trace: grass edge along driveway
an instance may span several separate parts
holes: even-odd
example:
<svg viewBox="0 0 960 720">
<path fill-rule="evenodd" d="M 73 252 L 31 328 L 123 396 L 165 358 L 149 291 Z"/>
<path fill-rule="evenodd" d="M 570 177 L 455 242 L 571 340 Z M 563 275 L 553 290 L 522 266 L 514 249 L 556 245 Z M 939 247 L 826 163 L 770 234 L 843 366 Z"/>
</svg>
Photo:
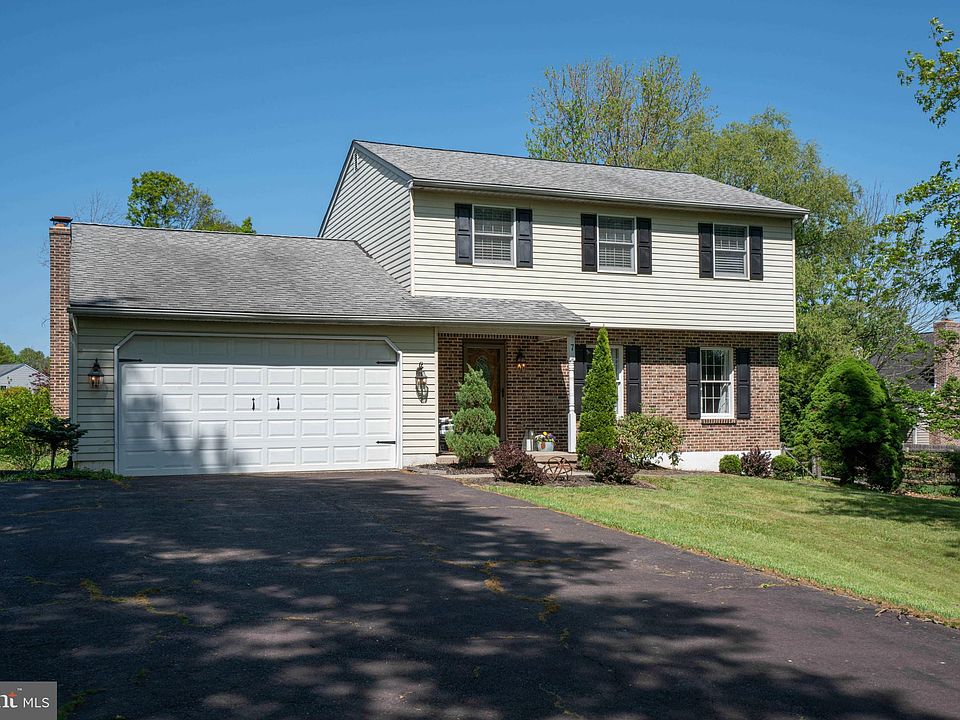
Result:
<svg viewBox="0 0 960 720">
<path fill-rule="evenodd" d="M 960 627 L 960 499 L 924 499 L 828 485 L 720 475 L 656 477 L 657 491 L 628 486 L 548 487 L 516 485 L 486 486 L 490 490 L 607 526 L 821 586 Z"/>
</svg>

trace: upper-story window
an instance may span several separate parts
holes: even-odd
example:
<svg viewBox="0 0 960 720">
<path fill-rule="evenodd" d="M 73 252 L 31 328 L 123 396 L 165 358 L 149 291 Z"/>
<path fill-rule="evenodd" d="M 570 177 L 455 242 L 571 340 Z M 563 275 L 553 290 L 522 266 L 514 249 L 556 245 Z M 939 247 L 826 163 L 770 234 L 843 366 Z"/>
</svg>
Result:
<svg viewBox="0 0 960 720">
<path fill-rule="evenodd" d="M 701 416 L 707 418 L 728 418 L 733 416 L 733 352 L 731 348 L 700 348 L 700 355 Z"/>
<path fill-rule="evenodd" d="M 714 224 L 714 277 L 723 278 L 747 278 L 749 271 L 748 263 L 747 226 L 720 224 Z"/>
<path fill-rule="evenodd" d="M 635 272 L 635 258 L 636 254 L 634 224 L 634 218 L 618 216 L 597 215 L 598 267 L 599 271 L 630 272 Z"/>
<path fill-rule="evenodd" d="M 514 209 L 494 206 L 473 206 L 473 260 L 475 264 L 514 265 Z"/>
</svg>

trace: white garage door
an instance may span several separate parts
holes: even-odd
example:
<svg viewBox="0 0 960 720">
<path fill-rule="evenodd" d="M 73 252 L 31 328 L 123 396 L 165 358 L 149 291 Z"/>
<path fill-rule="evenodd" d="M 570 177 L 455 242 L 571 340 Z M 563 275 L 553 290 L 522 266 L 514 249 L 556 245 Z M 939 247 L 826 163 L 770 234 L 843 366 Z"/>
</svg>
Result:
<svg viewBox="0 0 960 720">
<path fill-rule="evenodd" d="M 377 469 L 398 467 L 397 444 L 399 430 L 397 414 L 398 370 L 396 352 L 383 341 L 274 339 L 246 337 L 191 337 L 137 336 L 121 347 L 118 411 L 118 471 L 132 475 L 152 475 L 310 470 Z"/>
</svg>

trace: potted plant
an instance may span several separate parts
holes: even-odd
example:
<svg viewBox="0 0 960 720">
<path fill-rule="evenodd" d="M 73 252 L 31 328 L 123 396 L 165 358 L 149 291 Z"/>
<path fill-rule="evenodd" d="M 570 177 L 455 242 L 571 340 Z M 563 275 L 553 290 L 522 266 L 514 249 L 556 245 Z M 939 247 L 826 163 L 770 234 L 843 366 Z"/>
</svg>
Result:
<svg viewBox="0 0 960 720">
<path fill-rule="evenodd" d="M 535 440 L 536 446 L 539 451 L 552 452 L 554 449 L 555 437 L 551 432 L 544 431 L 535 436 Z"/>
</svg>

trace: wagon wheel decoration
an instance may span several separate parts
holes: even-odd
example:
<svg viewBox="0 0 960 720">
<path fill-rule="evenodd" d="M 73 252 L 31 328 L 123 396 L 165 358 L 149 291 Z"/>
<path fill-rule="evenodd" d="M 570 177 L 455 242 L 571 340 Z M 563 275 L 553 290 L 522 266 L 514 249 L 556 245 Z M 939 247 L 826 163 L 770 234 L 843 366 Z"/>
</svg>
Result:
<svg viewBox="0 0 960 720">
<path fill-rule="evenodd" d="M 567 479 L 572 475 L 573 467 L 567 459 L 558 456 L 549 459 L 546 464 L 546 473 L 549 478 L 553 480 Z"/>
</svg>

